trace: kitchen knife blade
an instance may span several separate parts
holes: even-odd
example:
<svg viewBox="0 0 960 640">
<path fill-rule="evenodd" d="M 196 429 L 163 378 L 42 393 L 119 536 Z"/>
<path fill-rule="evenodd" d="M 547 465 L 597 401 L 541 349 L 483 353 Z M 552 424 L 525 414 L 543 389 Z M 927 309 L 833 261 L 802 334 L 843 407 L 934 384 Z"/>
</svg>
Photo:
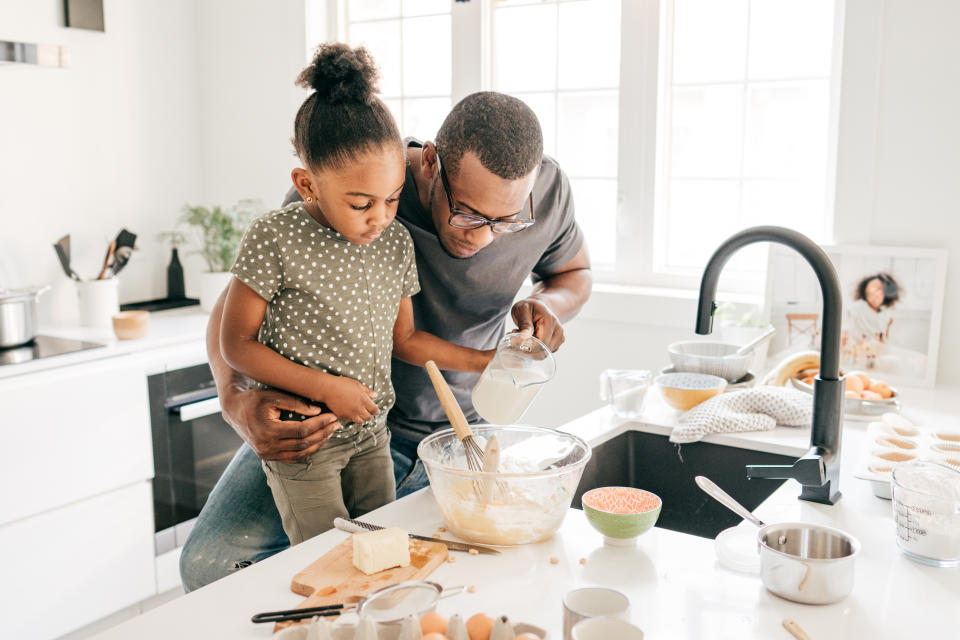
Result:
<svg viewBox="0 0 960 640">
<path fill-rule="evenodd" d="M 468 552 L 474 550 L 482 554 L 500 555 L 500 551 L 490 547 L 436 538 L 414 534 L 408 534 L 410 538 L 422 541 L 440 543 L 445 545 L 448 549 L 452 550 Z M 341 530 L 353 533 L 364 530 L 369 531 L 375 531 L 384 529 L 384 527 L 361 521 L 352 519 L 336 518 L 334 522 L 334 526 Z"/>
</svg>

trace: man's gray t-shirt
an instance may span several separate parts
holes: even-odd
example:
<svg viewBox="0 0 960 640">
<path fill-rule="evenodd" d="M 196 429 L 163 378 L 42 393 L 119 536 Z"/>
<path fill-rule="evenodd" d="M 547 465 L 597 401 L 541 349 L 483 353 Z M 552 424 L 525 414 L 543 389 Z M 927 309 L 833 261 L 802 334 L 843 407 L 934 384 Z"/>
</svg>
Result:
<svg viewBox="0 0 960 640">
<path fill-rule="evenodd" d="M 413 239 L 421 291 L 411 298 L 416 328 L 457 344 L 477 349 L 492 349 L 504 334 L 505 322 L 517 293 L 528 276 L 547 277 L 569 263 L 583 245 L 582 233 L 575 221 L 573 199 L 568 179 L 554 159 L 544 156 L 533 191 L 536 224 L 517 234 L 498 234 L 492 243 L 468 259 L 456 258 L 447 253 L 439 241 L 431 214 L 422 206 L 412 171 L 408 166 L 396 216 L 406 227 Z M 387 419 L 393 438 L 409 448 L 435 430 L 449 427 L 448 422 L 425 369 L 393 359 L 392 378 L 397 400 Z M 468 420 L 475 422 L 481 419 L 472 407 L 471 392 L 480 375 L 474 373 L 443 371 L 444 375 Z M 421 142 L 407 139 L 408 146 L 421 147 Z M 287 200 L 300 199 L 294 190 Z"/>
</svg>

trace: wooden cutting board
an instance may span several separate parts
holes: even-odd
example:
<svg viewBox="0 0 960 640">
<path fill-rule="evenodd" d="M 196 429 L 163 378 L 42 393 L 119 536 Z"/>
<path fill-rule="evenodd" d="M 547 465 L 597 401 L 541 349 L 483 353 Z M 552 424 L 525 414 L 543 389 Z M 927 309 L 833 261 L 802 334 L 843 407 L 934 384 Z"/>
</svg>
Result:
<svg viewBox="0 0 960 640">
<path fill-rule="evenodd" d="M 447 559 L 448 549 L 444 544 L 409 539 L 411 563 L 408 567 L 399 567 L 368 575 L 355 568 L 352 561 L 352 539 L 348 538 L 295 575 L 291 584 L 291 591 L 307 597 L 296 609 L 342 603 L 356 603 L 373 591 L 403 581 L 424 579 Z M 309 622 L 305 620 L 276 623 L 274 632 L 291 625 Z"/>
</svg>

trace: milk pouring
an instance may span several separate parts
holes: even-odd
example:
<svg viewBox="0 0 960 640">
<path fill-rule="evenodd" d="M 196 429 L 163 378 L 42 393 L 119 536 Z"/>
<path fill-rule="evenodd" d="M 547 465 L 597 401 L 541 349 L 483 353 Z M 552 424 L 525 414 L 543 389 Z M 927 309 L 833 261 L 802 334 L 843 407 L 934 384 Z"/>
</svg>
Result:
<svg viewBox="0 0 960 640">
<path fill-rule="evenodd" d="M 516 423 L 527 409 L 544 383 L 553 377 L 555 370 L 555 361 L 549 349 L 537 339 L 510 333 L 498 345 L 497 352 L 482 374 L 472 393 L 472 402 L 479 415 L 490 423 L 503 425 Z"/>
</svg>

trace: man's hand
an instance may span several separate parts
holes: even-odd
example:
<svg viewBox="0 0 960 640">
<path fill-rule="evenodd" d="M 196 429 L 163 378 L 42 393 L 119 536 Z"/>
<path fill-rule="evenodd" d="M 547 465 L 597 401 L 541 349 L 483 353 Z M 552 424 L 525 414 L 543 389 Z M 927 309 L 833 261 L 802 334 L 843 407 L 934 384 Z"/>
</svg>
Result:
<svg viewBox="0 0 960 640">
<path fill-rule="evenodd" d="M 518 328 L 519 333 L 535 337 L 548 346 L 551 351 L 556 351 L 565 341 L 564 332 L 560 319 L 545 303 L 535 298 L 527 298 L 516 303 L 512 308 L 511 315 Z"/>
<path fill-rule="evenodd" d="M 238 390 L 225 395 L 221 394 L 221 404 L 224 418 L 254 451 L 262 459 L 291 463 L 301 461 L 322 447 L 340 425 L 334 413 L 321 413 L 321 408 L 309 404 L 298 397 L 271 390 Z M 280 421 L 281 410 L 292 411 L 310 417 L 302 421 Z"/>
<path fill-rule="evenodd" d="M 328 408 L 338 417 L 345 422 L 358 423 L 364 423 L 380 412 L 373 400 L 377 394 L 361 383 L 351 378 L 330 375 L 331 380 L 327 382 L 328 388 L 323 399 Z"/>
</svg>

